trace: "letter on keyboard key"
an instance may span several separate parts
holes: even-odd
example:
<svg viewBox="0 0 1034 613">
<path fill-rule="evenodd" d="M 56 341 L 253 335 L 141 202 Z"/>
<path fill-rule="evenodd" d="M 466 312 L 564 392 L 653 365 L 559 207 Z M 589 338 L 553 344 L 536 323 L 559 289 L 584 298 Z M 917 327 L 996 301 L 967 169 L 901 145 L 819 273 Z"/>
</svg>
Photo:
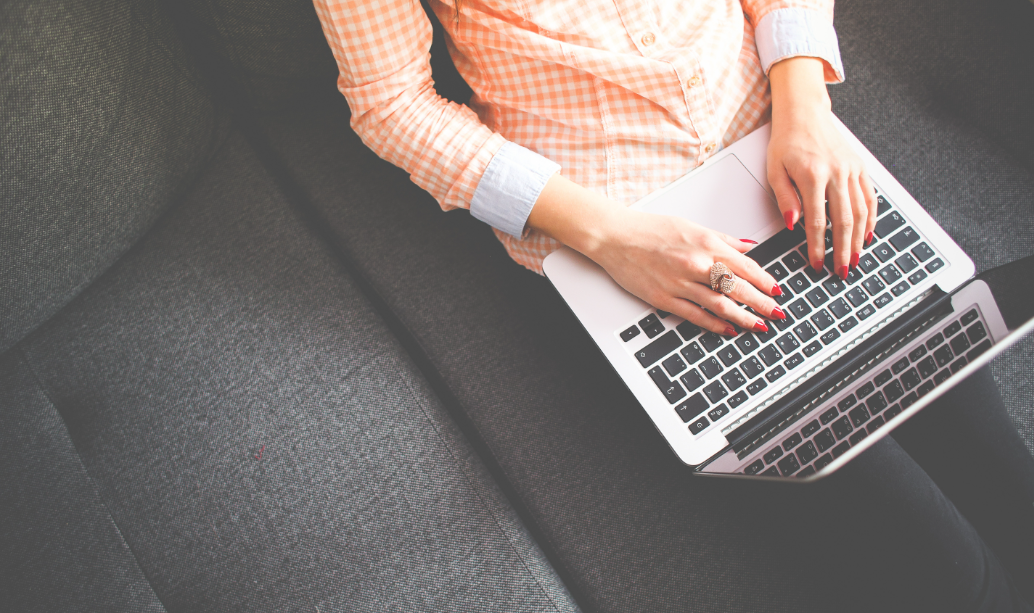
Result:
<svg viewBox="0 0 1034 613">
<path fill-rule="evenodd" d="M 744 355 L 748 355 L 759 347 L 760 345 L 757 339 L 751 333 L 747 333 L 740 336 L 735 342 L 736 345 Z"/>
<path fill-rule="evenodd" d="M 716 380 L 704 388 L 704 393 L 712 404 L 716 404 L 728 395 L 727 390 L 722 386 L 721 382 Z"/>
<path fill-rule="evenodd" d="M 804 274 L 800 273 L 788 280 L 787 284 L 794 293 L 799 295 L 805 291 L 812 283 L 806 278 Z"/>
<path fill-rule="evenodd" d="M 884 243 L 872 249 L 872 252 L 881 262 L 886 263 L 894 257 L 895 253 L 888 243 Z"/>
<path fill-rule="evenodd" d="M 875 226 L 874 231 L 877 237 L 882 239 L 902 226 L 906 223 L 903 217 L 895 211 L 893 211 L 880 219 Z"/>
<path fill-rule="evenodd" d="M 879 267 L 879 263 L 872 255 L 867 253 L 861 256 L 859 261 L 858 268 L 866 274 L 871 273 Z"/>
<path fill-rule="evenodd" d="M 796 318 L 802 318 L 813 310 L 803 298 L 797 300 L 789 305 L 788 309 Z"/>
<path fill-rule="evenodd" d="M 766 365 L 771 366 L 777 364 L 782 358 L 778 350 L 774 345 L 768 345 L 761 350 L 758 355 L 765 363 Z"/>
<path fill-rule="evenodd" d="M 811 320 L 819 330 L 824 330 L 834 324 L 834 320 L 824 308 L 810 317 Z"/>
<path fill-rule="evenodd" d="M 793 454 L 789 454 L 778 462 L 779 469 L 783 476 L 790 476 L 798 470 L 800 469 L 800 465 L 795 455 Z"/>
<path fill-rule="evenodd" d="M 644 368 L 650 366 L 668 354 L 680 347 L 682 342 L 674 330 L 672 330 L 653 341 L 650 344 L 636 352 L 635 356 L 639 362 Z"/>
<path fill-rule="evenodd" d="M 674 408 L 683 421 L 688 423 L 706 410 L 709 406 L 707 402 L 701 394 L 697 393 L 679 404 Z"/>
<path fill-rule="evenodd" d="M 818 457 L 818 452 L 812 442 L 810 440 L 796 451 L 802 465 L 806 465 L 808 464 Z"/>
<path fill-rule="evenodd" d="M 840 440 L 847 436 L 853 429 L 852 425 L 849 421 L 848 416 L 843 416 L 832 423 L 831 428 L 839 441 Z"/>
<path fill-rule="evenodd" d="M 820 452 L 824 452 L 833 447 L 836 443 L 834 436 L 828 428 L 817 434 L 813 439 Z"/>
</svg>

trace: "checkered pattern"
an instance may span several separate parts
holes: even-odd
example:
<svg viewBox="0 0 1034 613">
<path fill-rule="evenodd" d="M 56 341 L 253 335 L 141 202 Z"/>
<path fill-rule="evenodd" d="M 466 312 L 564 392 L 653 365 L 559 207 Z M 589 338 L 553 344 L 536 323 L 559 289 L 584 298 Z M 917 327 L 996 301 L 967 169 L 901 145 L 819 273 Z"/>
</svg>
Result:
<svg viewBox="0 0 1034 613">
<path fill-rule="evenodd" d="M 773 11 L 786 8 L 810 9 L 832 22 L 833 0 L 618 0 L 592 3 L 581 0 L 431 0 L 432 8 L 448 34 L 449 50 L 460 73 L 475 91 L 468 107 L 442 100 L 434 90 L 429 62 L 432 28 L 418 0 L 315 0 L 316 9 L 340 69 L 339 87 L 351 106 L 351 126 L 375 153 L 409 172 L 413 181 L 436 198 L 443 209 L 468 208 L 479 180 L 496 151 L 509 139 L 560 164 L 565 177 L 627 205 L 670 182 L 767 121 L 771 96 L 754 39 L 754 24 Z M 518 238 L 495 230 L 513 259 L 539 273 L 542 261 L 559 243 L 533 230 Z M 839 78 L 827 69 L 827 79 Z"/>
</svg>

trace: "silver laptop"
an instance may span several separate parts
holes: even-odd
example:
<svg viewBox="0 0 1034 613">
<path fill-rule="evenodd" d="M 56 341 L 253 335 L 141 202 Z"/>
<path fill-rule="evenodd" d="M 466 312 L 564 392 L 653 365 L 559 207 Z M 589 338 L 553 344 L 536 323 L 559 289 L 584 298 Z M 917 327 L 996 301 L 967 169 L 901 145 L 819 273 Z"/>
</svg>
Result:
<svg viewBox="0 0 1034 613">
<path fill-rule="evenodd" d="M 701 475 L 816 480 L 837 470 L 1034 327 L 1034 320 L 1023 319 L 1011 333 L 986 282 L 973 279 L 974 265 L 964 252 L 848 130 L 839 125 L 864 160 L 878 196 L 878 217 L 873 240 L 845 282 L 832 273 L 832 255 L 821 273 L 809 267 L 803 228 L 786 229 L 766 179 L 766 154 L 771 128 L 764 126 L 726 149 L 685 176 L 632 206 L 643 211 L 686 218 L 729 235 L 753 239 L 760 244 L 747 253 L 778 281 L 784 294 L 777 298 L 788 318 L 771 322 L 769 333 L 744 332 L 733 339 L 706 332 L 674 315 L 656 310 L 624 290 L 597 264 L 566 247 L 546 257 L 543 270 L 681 460 Z"/>
</svg>

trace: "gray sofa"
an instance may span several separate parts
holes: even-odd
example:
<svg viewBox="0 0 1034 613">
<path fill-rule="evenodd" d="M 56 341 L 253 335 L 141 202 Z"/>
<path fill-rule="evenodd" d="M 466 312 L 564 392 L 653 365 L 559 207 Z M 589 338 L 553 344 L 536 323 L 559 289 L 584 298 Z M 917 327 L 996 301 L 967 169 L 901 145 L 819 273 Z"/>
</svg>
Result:
<svg viewBox="0 0 1034 613">
<path fill-rule="evenodd" d="M 446 214 L 400 170 L 376 158 L 348 128 L 348 107 L 335 89 L 336 70 L 311 5 L 304 0 L 95 1 L 74 3 L 11 0 L 0 10 L 0 611 L 717 611 L 948 610 L 956 605 L 907 560 L 844 560 L 830 565 L 830 552 L 853 542 L 815 543 L 801 536 L 812 518 L 784 517 L 779 502 L 795 495 L 852 502 L 845 476 L 802 488 L 694 479 L 672 454 L 546 281 L 513 264 L 488 229 L 462 212 Z M 831 89 L 835 111 L 984 269 L 1034 254 L 1034 6 L 1025 0 L 845 0 L 837 5 L 837 25 L 848 81 Z M 994 373 L 1028 447 L 1034 449 L 1032 345 L 1029 340 L 995 361 Z M 432 59 L 440 92 L 461 102 L 469 94 L 444 52 L 439 33 Z M 772 509 L 763 521 L 748 507 Z"/>
</svg>

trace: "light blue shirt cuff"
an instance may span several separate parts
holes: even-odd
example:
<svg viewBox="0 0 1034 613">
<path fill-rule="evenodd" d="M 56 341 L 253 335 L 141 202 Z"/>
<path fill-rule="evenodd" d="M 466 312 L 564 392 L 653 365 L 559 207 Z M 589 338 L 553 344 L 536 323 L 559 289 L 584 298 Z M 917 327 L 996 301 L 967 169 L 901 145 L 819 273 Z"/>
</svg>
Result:
<svg viewBox="0 0 1034 613">
<path fill-rule="evenodd" d="M 840 81 L 844 80 L 844 72 L 836 33 L 827 16 L 815 10 L 799 8 L 786 8 L 773 11 L 765 15 L 755 27 L 755 38 L 763 71 L 767 74 L 775 62 L 795 56 L 807 56 L 823 59 L 831 66 Z"/>
<path fill-rule="evenodd" d="M 548 179 L 561 169 L 560 165 L 532 151 L 512 142 L 506 142 L 500 148 L 489 163 L 476 188 L 471 203 L 470 212 L 475 218 L 517 238 L 521 238 L 529 215 Z"/>
</svg>

